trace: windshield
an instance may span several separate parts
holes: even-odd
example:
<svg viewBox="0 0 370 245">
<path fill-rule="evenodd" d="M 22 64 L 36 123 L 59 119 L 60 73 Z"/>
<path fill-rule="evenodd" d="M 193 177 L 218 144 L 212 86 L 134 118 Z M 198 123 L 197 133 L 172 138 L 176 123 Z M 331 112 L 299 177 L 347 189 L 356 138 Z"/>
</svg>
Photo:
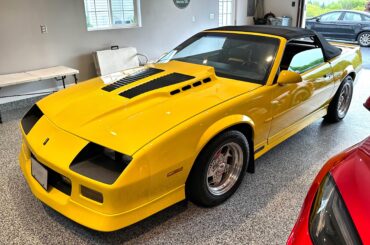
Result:
<svg viewBox="0 0 370 245">
<path fill-rule="evenodd" d="M 215 33 L 200 33 L 185 42 L 160 59 L 159 63 L 162 63 L 174 60 L 197 64 L 200 64 L 214 67 L 217 75 L 223 77 L 262 84 L 265 84 L 275 58 L 280 39 L 253 35 L 241 34 Z"/>
</svg>

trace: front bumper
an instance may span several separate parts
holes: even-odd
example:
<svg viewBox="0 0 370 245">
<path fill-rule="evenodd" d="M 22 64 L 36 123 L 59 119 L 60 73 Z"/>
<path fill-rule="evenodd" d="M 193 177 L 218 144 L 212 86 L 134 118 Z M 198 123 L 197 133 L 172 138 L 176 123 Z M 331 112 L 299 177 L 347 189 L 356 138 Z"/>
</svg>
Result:
<svg viewBox="0 0 370 245">
<path fill-rule="evenodd" d="M 99 212 L 93 209 L 93 205 L 105 205 L 103 204 L 97 204 L 85 205 L 76 200 L 74 198 L 75 189 L 76 184 L 72 183 L 72 195 L 69 196 L 60 191 L 55 188 L 51 187 L 46 191 L 34 178 L 31 174 L 31 159 L 27 157 L 22 146 L 22 150 L 19 157 L 20 165 L 21 169 L 32 192 L 37 198 L 50 207 L 55 210 L 74 221 L 82 225 L 95 230 L 108 232 L 120 229 L 126 227 L 143 219 L 169 206 L 174 204 L 174 200 L 179 200 L 183 199 L 183 187 L 171 192 L 165 196 L 152 201 L 144 205 L 123 213 L 109 214 Z M 80 198 L 84 198 L 80 194 Z"/>
</svg>

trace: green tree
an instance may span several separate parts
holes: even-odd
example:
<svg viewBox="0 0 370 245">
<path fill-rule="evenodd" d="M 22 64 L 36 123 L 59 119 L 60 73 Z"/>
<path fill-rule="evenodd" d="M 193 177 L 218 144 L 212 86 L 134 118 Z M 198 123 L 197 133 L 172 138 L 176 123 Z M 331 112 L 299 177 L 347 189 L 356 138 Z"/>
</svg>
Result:
<svg viewBox="0 0 370 245">
<path fill-rule="evenodd" d="M 309 0 L 307 4 L 307 16 L 308 18 L 317 16 L 331 11 L 338 10 L 359 10 L 363 11 L 365 8 L 366 4 L 369 0 L 338 0 L 329 4 L 326 3 L 326 5 L 323 1 L 315 0 Z"/>
</svg>

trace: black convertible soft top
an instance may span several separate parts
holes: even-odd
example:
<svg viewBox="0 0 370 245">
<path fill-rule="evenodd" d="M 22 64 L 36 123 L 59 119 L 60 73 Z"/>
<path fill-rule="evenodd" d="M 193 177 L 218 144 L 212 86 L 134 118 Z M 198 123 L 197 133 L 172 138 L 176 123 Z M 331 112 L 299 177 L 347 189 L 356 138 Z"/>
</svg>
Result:
<svg viewBox="0 0 370 245">
<path fill-rule="evenodd" d="M 316 37 L 322 46 L 323 51 L 326 61 L 336 57 L 340 55 L 342 51 L 338 48 L 332 45 L 320 34 L 312 30 L 300 28 L 288 27 L 275 26 L 257 25 L 247 25 L 243 26 L 227 26 L 209 29 L 205 31 L 226 31 L 249 32 L 253 32 L 266 34 L 278 36 L 285 38 L 289 41 L 295 39 L 307 37 Z"/>
</svg>

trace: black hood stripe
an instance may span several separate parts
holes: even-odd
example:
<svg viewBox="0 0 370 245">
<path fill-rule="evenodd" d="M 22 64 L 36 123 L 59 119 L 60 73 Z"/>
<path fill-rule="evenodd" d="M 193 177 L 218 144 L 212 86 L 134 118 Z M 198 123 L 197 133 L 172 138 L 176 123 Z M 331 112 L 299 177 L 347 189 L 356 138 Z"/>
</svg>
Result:
<svg viewBox="0 0 370 245">
<path fill-rule="evenodd" d="M 119 94 L 122 96 L 128 98 L 132 98 L 134 97 L 142 94 L 148 92 L 165 87 L 173 85 L 189 80 L 194 79 L 195 77 L 183 74 L 177 73 L 173 73 L 166 75 L 153 80 L 130 89 Z"/>
<path fill-rule="evenodd" d="M 164 71 L 164 70 L 153 68 L 149 68 L 142 71 L 138 72 L 128 76 L 118 81 L 104 87 L 102 89 L 106 91 L 110 92 L 117 89 L 129 84 L 137 81 L 151 76 L 159 73 Z"/>
</svg>

